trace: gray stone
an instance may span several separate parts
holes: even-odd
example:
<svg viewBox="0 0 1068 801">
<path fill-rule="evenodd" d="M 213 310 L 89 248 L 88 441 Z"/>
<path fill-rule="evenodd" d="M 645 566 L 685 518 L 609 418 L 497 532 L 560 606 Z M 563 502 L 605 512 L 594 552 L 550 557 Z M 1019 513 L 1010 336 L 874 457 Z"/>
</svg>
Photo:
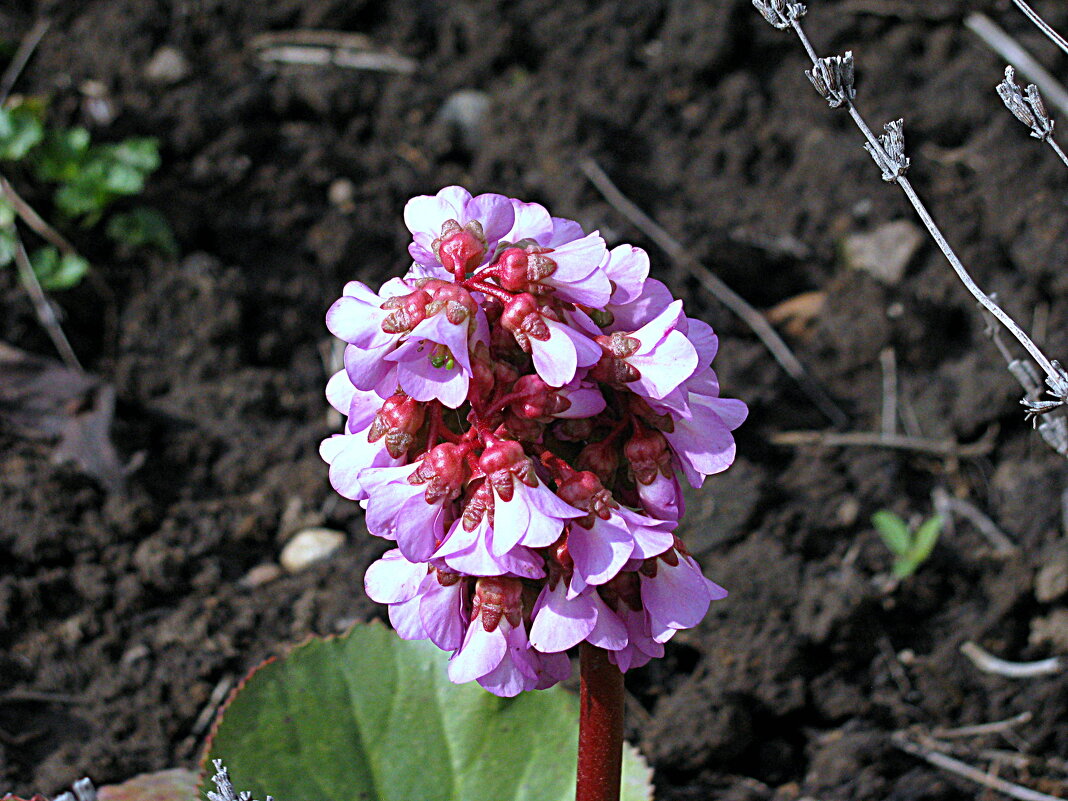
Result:
<svg viewBox="0 0 1068 801">
<path fill-rule="evenodd" d="M 865 271 L 881 282 L 891 285 L 898 283 L 904 276 L 905 270 L 923 241 L 924 235 L 920 228 L 908 220 L 899 220 L 884 224 L 868 233 L 856 233 L 848 235 L 842 240 L 842 256 L 848 268 Z"/>
<path fill-rule="evenodd" d="M 281 565 L 288 573 L 296 573 L 331 557 L 344 543 L 345 535 L 340 532 L 324 528 L 309 528 L 296 533 L 283 549 L 279 559 Z"/>
<path fill-rule="evenodd" d="M 187 77 L 191 71 L 190 65 L 182 52 L 173 46 L 165 45 L 157 50 L 144 68 L 144 76 L 148 81 L 163 85 L 169 85 L 177 83 Z"/>
</svg>

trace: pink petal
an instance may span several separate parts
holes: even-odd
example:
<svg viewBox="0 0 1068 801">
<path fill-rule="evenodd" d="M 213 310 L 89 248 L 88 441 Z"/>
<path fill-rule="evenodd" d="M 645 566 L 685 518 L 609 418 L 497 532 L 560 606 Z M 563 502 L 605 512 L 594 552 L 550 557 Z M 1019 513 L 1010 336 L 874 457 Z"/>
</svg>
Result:
<svg viewBox="0 0 1068 801">
<path fill-rule="evenodd" d="M 564 581 L 559 581 L 551 592 L 546 584 L 535 606 L 533 621 L 529 636 L 531 645 L 539 651 L 550 653 L 565 651 L 587 638 L 596 625 L 597 609 L 590 593 L 585 593 L 571 600 L 567 599 L 567 588 Z"/>
<path fill-rule="evenodd" d="M 673 566 L 661 560 L 657 564 L 658 571 L 656 577 L 651 579 L 640 573 L 642 603 L 649 614 L 652 632 L 655 640 L 663 643 L 667 629 L 686 629 L 698 625 L 705 615 L 712 599 L 708 583 L 691 557 L 680 557 L 678 566 Z"/>
<path fill-rule="evenodd" d="M 553 227 L 552 219 L 544 207 L 536 203 L 526 203 L 513 199 L 511 201 L 514 212 L 514 222 L 510 231 L 503 235 L 501 239 L 514 243 L 526 238 L 532 239 L 539 242 L 552 236 Z"/>
<path fill-rule="evenodd" d="M 576 573 L 581 575 L 584 582 L 590 585 L 598 585 L 606 582 L 616 575 L 632 553 L 634 546 L 633 537 L 625 527 L 612 521 L 604 521 L 595 515 L 593 528 L 587 529 L 577 524 L 572 524 L 568 538 L 568 550 L 574 561 Z"/>
<path fill-rule="evenodd" d="M 649 274 L 650 264 L 648 255 L 643 249 L 629 245 L 620 245 L 611 251 L 604 269 L 610 280 L 616 285 L 609 302 L 618 305 L 629 303 L 640 297 L 645 282 Z"/>
<path fill-rule="evenodd" d="M 367 595 L 377 603 L 398 603 L 406 601 L 414 597 L 422 581 L 427 575 L 427 565 L 410 562 L 402 556 L 399 550 L 393 549 L 385 553 L 382 558 L 371 564 L 365 573 L 364 584 Z"/>
<path fill-rule="evenodd" d="M 611 651 L 617 651 L 626 647 L 629 641 L 627 630 L 625 624 L 608 606 L 600 596 L 596 589 L 592 589 L 589 594 L 596 609 L 596 624 L 586 639 L 593 645 Z"/>
<path fill-rule="evenodd" d="M 427 634 L 423 628 L 419 614 L 420 600 L 417 596 L 409 600 L 398 604 L 390 604 L 388 612 L 390 621 L 396 633 L 404 640 L 419 640 L 427 638 Z"/>
<path fill-rule="evenodd" d="M 446 651 L 451 651 L 460 647 L 464 638 L 466 623 L 463 616 L 463 596 L 464 582 L 460 581 L 447 587 L 440 584 L 436 576 L 431 573 L 424 581 L 419 611 L 421 623 L 429 638 L 436 646 Z"/>
<path fill-rule="evenodd" d="M 460 649 L 451 659 L 448 666 L 448 674 L 451 681 L 458 684 L 467 682 L 486 675 L 494 670 L 505 657 L 508 648 L 503 629 L 508 624 L 505 620 L 492 632 L 485 632 L 481 617 L 470 622 L 463 642 Z"/>
<path fill-rule="evenodd" d="M 647 350 L 643 349 L 625 360 L 640 372 L 641 377 L 628 385 L 634 392 L 656 399 L 664 398 L 694 373 L 698 367 L 698 358 L 696 350 L 686 337 L 680 331 L 670 331 L 653 347 Z"/>
<path fill-rule="evenodd" d="M 478 220 L 482 226 L 487 242 L 487 248 L 491 254 L 497 242 L 512 228 L 515 218 L 515 214 L 511 201 L 507 197 L 497 194 L 482 194 L 467 202 L 464 212 L 464 219 L 460 220 L 462 225 L 471 220 Z"/>
<path fill-rule="evenodd" d="M 577 355 L 575 345 L 566 332 L 565 326 L 546 319 L 545 321 L 550 330 L 550 338 L 545 341 L 530 339 L 534 367 L 539 375 L 549 386 L 560 387 L 568 383 L 574 378 L 577 367 Z"/>
</svg>

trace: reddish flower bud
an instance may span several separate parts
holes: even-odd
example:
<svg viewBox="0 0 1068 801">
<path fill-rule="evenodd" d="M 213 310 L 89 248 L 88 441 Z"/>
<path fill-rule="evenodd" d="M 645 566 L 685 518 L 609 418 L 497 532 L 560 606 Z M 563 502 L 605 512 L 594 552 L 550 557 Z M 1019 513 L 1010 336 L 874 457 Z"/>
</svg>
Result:
<svg viewBox="0 0 1068 801">
<path fill-rule="evenodd" d="M 509 409 L 504 415 L 504 426 L 511 437 L 520 441 L 540 443 L 543 437 L 546 424 L 536 419 L 529 419 L 517 416 Z"/>
<path fill-rule="evenodd" d="M 503 501 L 510 501 L 514 492 L 512 477 L 514 476 L 529 486 L 537 486 L 537 478 L 531 461 L 526 455 L 520 443 L 506 440 L 496 440 L 486 446 L 478 465 Z"/>
<path fill-rule="evenodd" d="M 549 386 L 537 374 L 530 374 L 518 379 L 515 383 L 512 394 L 520 396 L 510 403 L 511 410 L 517 417 L 544 422 L 549 422 L 554 416 L 567 410 L 571 405 L 571 400 L 557 394 L 557 389 Z"/>
<path fill-rule="evenodd" d="M 611 510 L 617 506 L 610 492 L 604 488 L 600 480 L 592 471 L 581 471 L 573 474 L 560 483 L 557 490 L 557 495 L 567 503 L 579 509 L 585 510 L 605 520 L 611 516 Z"/>
<path fill-rule="evenodd" d="M 377 413 L 368 433 L 368 441 L 373 443 L 385 436 L 387 452 L 394 458 L 400 458 L 412 444 L 415 435 L 422 426 L 425 418 L 425 409 L 424 405 L 403 393 L 398 393 L 387 399 Z"/>
<path fill-rule="evenodd" d="M 456 276 L 462 276 L 478 267 L 486 251 L 486 240 L 481 224 L 475 219 L 462 228 L 456 220 L 447 220 L 442 227 L 441 236 L 432 243 L 432 248 L 444 267 Z"/>
<path fill-rule="evenodd" d="M 503 251 L 496 261 L 497 277 L 501 286 L 509 292 L 526 292 L 528 280 L 527 276 L 528 258 L 527 254 L 522 248 L 512 247 Z"/>
<path fill-rule="evenodd" d="M 467 471 L 464 457 L 468 449 L 463 446 L 443 442 L 425 454 L 421 465 L 407 480 L 414 485 L 428 483 L 425 495 L 427 503 L 433 504 L 443 498 L 451 501 L 458 497 L 462 486 L 467 477 Z"/>
<path fill-rule="evenodd" d="M 670 475 L 671 452 L 668 442 L 661 432 L 640 426 L 637 431 L 625 444 L 624 453 L 636 480 L 642 484 L 651 484 L 659 472 L 663 472 L 665 476 Z"/>
<path fill-rule="evenodd" d="M 622 332 L 616 332 L 607 336 L 603 335 L 596 337 L 596 341 L 600 344 L 604 353 L 599 362 L 592 368 L 590 373 L 596 380 L 616 386 L 620 386 L 639 379 L 641 375 L 640 371 L 624 360 L 636 352 L 641 345 L 640 341 Z"/>
<path fill-rule="evenodd" d="M 521 579 L 502 576 L 500 577 L 482 577 L 477 580 L 472 605 L 471 621 L 477 620 L 481 614 L 481 622 L 486 632 L 493 632 L 497 627 L 502 617 L 507 619 L 514 627 L 522 623 L 522 605 L 523 585 Z"/>
<path fill-rule="evenodd" d="M 381 309 L 390 311 L 381 324 L 382 330 L 388 333 L 395 334 L 409 331 L 417 325 L 427 316 L 426 307 L 431 301 L 431 296 L 420 288 L 408 295 L 391 298 L 381 305 Z"/>
<path fill-rule="evenodd" d="M 512 333 L 520 347 L 526 352 L 530 352 L 529 338 L 545 341 L 550 338 L 550 332 L 542 317 L 538 303 L 534 296 L 528 293 L 524 293 L 515 296 L 507 305 L 501 319 L 501 325 Z"/>
<path fill-rule="evenodd" d="M 620 450 L 614 439 L 586 445 L 579 454 L 577 464 L 579 468 L 593 472 L 603 484 L 612 484 L 620 463 Z"/>
</svg>

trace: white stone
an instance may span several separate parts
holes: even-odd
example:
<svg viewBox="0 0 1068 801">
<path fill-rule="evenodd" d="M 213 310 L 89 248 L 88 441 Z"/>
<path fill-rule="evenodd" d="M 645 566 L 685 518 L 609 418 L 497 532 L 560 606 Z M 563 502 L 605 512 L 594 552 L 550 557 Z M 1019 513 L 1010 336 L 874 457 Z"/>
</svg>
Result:
<svg viewBox="0 0 1068 801">
<path fill-rule="evenodd" d="M 283 568 L 290 573 L 297 573 L 316 563 L 326 560 L 336 552 L 344 542 L 346 536 L 340 532 L 323 528 L 309 528 L 296 533 L 283 548 L 279 560 Z"/>
<path fill-rule="evenodd" d="M 868 233 L 856 233 L 846 236 L 842 242 L 842 256 L 848 268 L 866 271 L 881 282 L 892 285 L 901 280 L 909 263 L 922 243 L 924 236 L 918 226 L 907 220 L 899 220 L 882 225 Z"/>
</svg>

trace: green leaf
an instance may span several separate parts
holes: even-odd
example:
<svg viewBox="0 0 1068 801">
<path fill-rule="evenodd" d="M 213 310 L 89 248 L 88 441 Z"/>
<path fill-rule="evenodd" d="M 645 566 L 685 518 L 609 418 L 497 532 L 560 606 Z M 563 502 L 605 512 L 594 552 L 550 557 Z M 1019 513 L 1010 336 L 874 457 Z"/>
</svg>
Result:
<svg viewBox="0 0 1068 801">
<path fill-rule="evenodd" d="M 61 212 L 69 217 L 77 217 L 89 214 L 99 214 L 112 199 L 108 192 L 104 189 L 103 182 L 99 182 L 80 179 L 75 183 L 65 184 L 59 187 L 54 194 L 54 201 L 57 207 Z"/>
<path fill-rule="evenodd" d="M 60 254 L 57 249 L 51 246 L 47 246 L 34 251 L 30 256 L 30 261 L 39 282 L 45 290 L 54 291 L 72 288 L 80 282 L 90 267 L 88 263 L 84 258 L 75 254 Z"/>
<path fill-rule="evenodd" d="M 149 248 L 171 257 L 178 256 L 179 249 L 172 230 L 166 219 L 159 211 L 146 207 L 137 207 L 128 212 L 115 214 L 107 221 L 106 232 L 109 238 L 131 250 Z"/>
<path fill-rule="evenodd" d="M 406 642 L 380 624 L 357 626 L 340 638 L 312 640 L 255 672 L 225 709 L 204 759 L 223 759 L 236 787 L 260 799 L 270 793 L 278 801 L 538 801 L 573 801 L 576 764 L 578 698 L 559 687 L 503 700 L 473 684 L 451 685 L 446 674 L 447 655 L 427 642 Z M 643 779 L 649 773 L 628 750 L 624 759 L 624 801 L 649 801 L 652 791 Z"/>
<path fill-rule="evenodd" d="M 913 538 L 913 542 L 907 557 L 918 566 L 928 559 L 941 533 L 943 522 L 942 518 L 936 515 L 924 522 L 917 530 Z"/>
<path fill-rule="evenodd" d="M 872 518 L 873 524 L 887 546 L 895 555 L 902 556 L 909 552 L 912 542 L 912 536 L 907 525 L 900 517 L 886 510 L 882 510 L 875 513 Z"/>
<path fill-rule="evenodd" d="M 157 139 L 148 137 L 142 138 L 130 138 L 116 144 L 99 146 L 100 155 L 110 161 L 121 164 L 146 175 L 156 170 L 160 166 L 159 144 Z"/>
<path fill-rule="evenodd" d="M 34 155 L 33 164 L 37 176 L 41 181 L 64 182 L 75 180 L 81 170 L 90 146 L 90 134 L 84 127 L 50 131 L 41 147 Z"/>
<path fill-rule="evenodd" d="M 42 120 L 28 104 L 20 104 L 10 108 L 0 108 L 0 160 L 18 160 L 23 158 L 31 149 L 42 141 L 44 134 Z"/>
</svg>

